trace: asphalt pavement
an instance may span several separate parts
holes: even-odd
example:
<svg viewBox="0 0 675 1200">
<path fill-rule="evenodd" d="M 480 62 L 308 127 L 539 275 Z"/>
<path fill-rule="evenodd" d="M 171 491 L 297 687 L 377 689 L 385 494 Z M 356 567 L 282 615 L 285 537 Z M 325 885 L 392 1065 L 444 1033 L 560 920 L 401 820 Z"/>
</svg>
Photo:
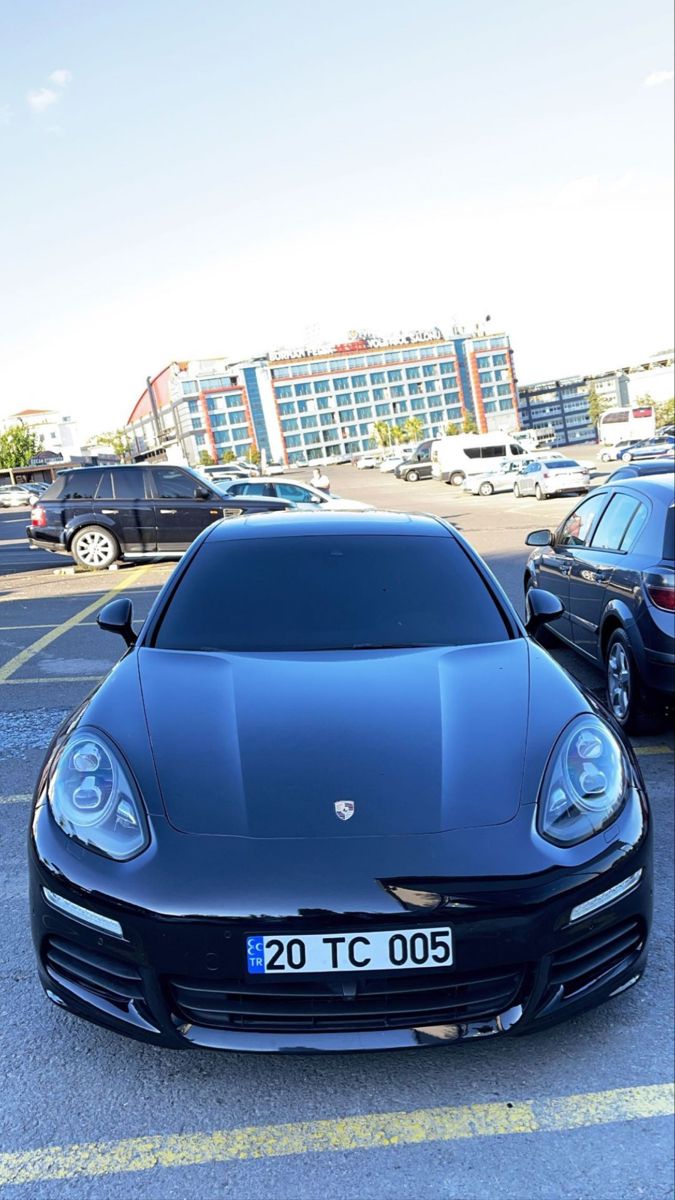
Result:
<svg viewBox="0 0 675 1200">
<path fill-rule="evenodd" d="M 28 550 L 23 533 L 28 511 L 0 511 L 0 773 L 2 936 L 0 940 L 0 1054 L 3 1082 L 0 1188 L 7 1197 L 102 1200 L 276 1196 L 283 1200 L 322 1197 L 541 1200 L 556 1197 L 663 1200 L 673 1195 L 672 1085 L 673 1081 L 673 730 L 635 741 L 650 793 L 656 833 L 656 907 L 648 971 L 639 985 L 585 1016 L 528 1038 L 467 1043 L 441 1050 L 299 1058 L 165 1050 L 138 1044 L 75 1019 L 51 1006 L 38 986 L 29 934 L 25 854 L 28 801 L 44 750 L 61 718 L 84 698 L 119 657 L 123 643 L 95 627 L 95 612 L 110 595 L 130 594 L 139 623 L 173 568 L 169 563 L 126 567 L 99 574 L 54 574 L 71 566 L 70 560 Z M 555 526 L 574 501 L 515 500 L 511 495 L 474 498 L 432 480 L 408 485 L 387 475 L 345 466 L 330 470 L 333 491 L 384 507 L 435 512 L 452 520 L 484 556 L 520 609 L 527 530 Z M 554 657 L 590 687 L 601 690 L 601 675 L 562 649 Z"/>
</svg>

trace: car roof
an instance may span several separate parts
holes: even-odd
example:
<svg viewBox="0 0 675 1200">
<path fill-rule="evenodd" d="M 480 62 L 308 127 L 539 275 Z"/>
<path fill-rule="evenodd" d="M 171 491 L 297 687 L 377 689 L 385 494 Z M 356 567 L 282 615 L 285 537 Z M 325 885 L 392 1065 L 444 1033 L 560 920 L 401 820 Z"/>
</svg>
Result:
<svg viewBox="0 0 675 1200">
<path fill-rule="evenodd" d="M 244 516 L 238 519 L 227 519 L 212 525 L 209 540 L 219 540 L 265 537 L 312 536 L 367 535 L 453 536 L 452 532 L 442 520 L 431 515 L 382 511 L 313 513 L 295 510 L 283 514 L 261 513 L 251 517 Z"/>
<path fill-rule="evenodd" d="M 666 503 L 675 503 L 675 497 L 673 487 L 673 481 L 668 473 L 662 475 L 640 476 L 617 481 L 608 485 L 612 488 L 621 488 L 625 487 L 641 493 L 650 498 L 656 499 Z"/>
</svg>

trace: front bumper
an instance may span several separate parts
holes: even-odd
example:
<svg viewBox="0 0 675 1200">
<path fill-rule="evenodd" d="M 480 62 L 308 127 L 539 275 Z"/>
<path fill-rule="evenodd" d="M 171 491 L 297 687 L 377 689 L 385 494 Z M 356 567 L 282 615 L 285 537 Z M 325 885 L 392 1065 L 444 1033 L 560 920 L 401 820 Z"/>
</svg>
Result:
<svg viewBox="0 0 675 1200">
<path fill-rule="evenodd" d="M 165 1047 L 289 1052 L 348 1051 L 437 1045 L 496 1034 L 517 1035 L 543 1028 L 603 1001 L 636 981 L 644 970 L 652 900 L 650 832 L 646 824 L 610 844 L 588 871 L 553 870 L 527 879 L 452 881 L 452 895 L 432 911 L 421 892 L 411 892 L 392 908 L 383 896 L 382 913 L 319 910 L 267 918 L 240 916 L 178 916 L 155 912 L 77 888 L 63 874 L 69 855 L 61 852 L 59 868 L 36 853 L 36 841 L 65 842 L 44 806 L 36 811 L 31 846 L 31 920 L 41 982 L 53 1002 L 95 1023 Z M 246 975 L 245 938 L 249 934 L 354 931 L 452 925 L 456 963 L 451 969 L 271 977 Z M 70 918 L 46 902 L 43 888 L 121 924 L 122 938 Z M 640 884 L 612 904 L 570 923 L 572 909 L 641 870 Z"/>
</svg>

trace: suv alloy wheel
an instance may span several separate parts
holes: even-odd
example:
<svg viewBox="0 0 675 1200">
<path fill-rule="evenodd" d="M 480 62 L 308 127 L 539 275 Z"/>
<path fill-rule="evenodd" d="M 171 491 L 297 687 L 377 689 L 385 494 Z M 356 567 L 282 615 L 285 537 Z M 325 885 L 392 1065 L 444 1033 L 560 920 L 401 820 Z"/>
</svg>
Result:
<svg viewBox="0 0 675 1200">
<path fill-rule="evenodd" d="M 70 548 L 72 554 L 77 564 L 88 569 L 105 569 L 114 563 L 119 556 L 119 547 L 114 535 L 104 528 L 96 525 L 91 525 L 79 530 L 73 538 Z"/>
</svg>

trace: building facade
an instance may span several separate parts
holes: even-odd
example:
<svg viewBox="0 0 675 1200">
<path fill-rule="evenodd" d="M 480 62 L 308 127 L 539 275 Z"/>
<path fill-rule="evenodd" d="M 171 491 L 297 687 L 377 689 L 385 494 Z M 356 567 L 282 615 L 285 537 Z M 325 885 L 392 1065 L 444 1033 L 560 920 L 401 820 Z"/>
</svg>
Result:
<svg viewBox="0 0 675 1200">
<path fill-rule="evenodd" d="M 0 420 L 0 428 L 4 430 L 12 426 L 21 425 L 30 430 L 35 436 L 38 446 L 36 458 L 41 457 L 44 463 L 56 458 L 68 461 L 81 452 L 80 433 L 78 423 L 72 418 L 62 414 L 57 410 L 32 409 L 28 408 L 8 415 Z"/>
<path fill-rule="evenodd" d="M 481 433 L 494 429 L 515 430 L 520 424 L 512 349 L 507 334 L 465 334 L 455 330 L 450 338 L 437 329 L 386 339 L 357 334 L 348 342 L 320 350 L 285 351 L 234 365 L 223 360 L 171 364 L 149 383 L 130 415 L 128 425 L 137 458 L 162 452 L 170 442 L 177 444 L 185 461 L 196 464 L 202 451 L 220 462 L 228 452 L 243 458 L 256 449 L 267 459 L 296 464 L 349 458 L 375 445 L 375 425 L 403 426 L 412 418 L 418 418 L 421 437 L 432 437 L 443 433 L 449 424 L 460 428 L 469 416 Z"/>
<path fill-rule="evenodd" d="M 604 407 L 626 407 L 630 401 L 627 371 L 622 370 L 593 376 L 577 376 L 530 384 L 518 384 L 519 396 L 520 418 L 523 429 L 553 427 L 556 433 L 556 444 L 569 445 L 596 440 L 596 427 L 590 416 L 589 408 L 591 395 L 594 390 Z"/>
</svg>

